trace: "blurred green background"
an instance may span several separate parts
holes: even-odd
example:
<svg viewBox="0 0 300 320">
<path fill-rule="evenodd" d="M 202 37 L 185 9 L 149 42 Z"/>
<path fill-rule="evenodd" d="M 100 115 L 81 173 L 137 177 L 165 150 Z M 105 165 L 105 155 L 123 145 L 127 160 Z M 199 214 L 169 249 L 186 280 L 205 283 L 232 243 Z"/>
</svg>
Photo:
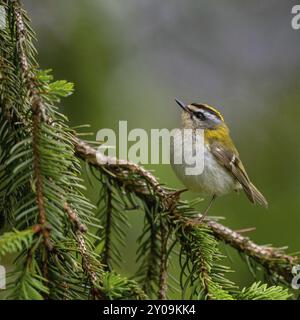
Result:
<svg viewBox="0 0 300 320">
<path fill-rule="evenodd" d="M 299 250 L 300 200 L 300 145 L 299 136 L 300 108 L 300 84 L 298 73 L 300 66 L 300 32 L 291 28 L 291 9 L 295 1 L 269 0 L 240 1 L 180 0 L 93 0 L 88 1 L 72 0 L 23 0 L 38 38 L 37 46 L 40 64 L 43 69 L 53 68 L 56 79 L 65 79 L 75 83 L 75 94 L 63 101 L 61 109 L 69 118 L 72 126 L 89 123 L 93 132 L 105 127 L 116 129 L 120 120 L 128 120 L 128 128 L 174 128 L 180 126 L 180 113 L 174 101 L 175 96 L 187 102 L 206 102 L 220 109 L 231 129 L 231 133 L 250 176 L 269 201 L 269 211 L 251 204 L 244 195 L 233 194 L 218 199 L 209 214 L 226 217 L 224 223 L 233 229 L 257 227 L 249 236 L 259 244 L 288 245 L 290 252 Z M 132 212 L 129 217 L 133 228 L 128 232 L 128 247 L 124 252 L 122 272 L 127 275 L 132 274 L 135 269 L 135 243 L 142 226 L 142 215 L 138 212 Z M 227 262 L 236 271 L 231 277 L 242 286 L 252 283 L 254 279 L 238 255 L 231 251 L 232 260 Z M 183 187 L 168 165 L 145 166 L 153 169 L 161 181 L 172 187 Z M 89 188 L 88 195 L 94 201 L 99 193 L 98 188 Z M 184 198 L 191 199 L 198 195 L 189 192 L 184 194 Z"/>
</svg>

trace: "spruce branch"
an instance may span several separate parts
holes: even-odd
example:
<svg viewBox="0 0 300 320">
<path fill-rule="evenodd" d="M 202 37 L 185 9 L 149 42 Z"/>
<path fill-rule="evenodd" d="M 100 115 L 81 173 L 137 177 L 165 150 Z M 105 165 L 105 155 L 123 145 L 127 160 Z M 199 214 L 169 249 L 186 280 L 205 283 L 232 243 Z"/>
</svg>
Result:
<svg viewBox="0 0 300 320">
<path fill-rule="evenodd" d="M 67 214 L 74 227 L 77 242 L 79 251 L 81 255 L 83 268 L 87 275 L 93 287 L 92 292 L 94 298 L 103 299 L 104 297 L 99 289 L 101 280 L 97 274 L 96 269 L 102 269 L 102 267 L 97 260 L 93 260 L 88 253 L 86 242 L 83 235 L 87 231 L 87 227 L 80 220 L 78 216 L 74 210 L 72 210 L 68 203 L 65 203 L 64 207 Z M 93 263 L 96 263 L 96 266 L 93 266 Z"/>
<path fill-rule="evenodd" d="M 78 216 L 75 211 L 71 209 L 70 205 L 66 202 L 65 201 L 64 208 L 67 213 L 70 220 L 73 224 L 75 227 L 76 231 L 82 232 L 83 233 L 87 231 L 87 226 L 81 222 Z"/>
<path fill-rule="evenodd" d="M 41 299 L 46 297 L 52 299 L 85 299 L 91 296 L 98 299 L 127 297 L 144 298 L 145 295 L 135 282 L 124 278 L 118 284 L 117 291 L 114 285 L 117 281 L 112 272 L 108 278 L 113 280 L 104 282 L 105 274 L 93 241 L 99 238 L 86 229 L 91 226 L 101 229 L 99 221 L 91 211 L 94 207 L 87 200 L 79 190 L 83 188 L 79 177 L 81 170 L 79 161 L 74 155 L 71 130 L 66 124 L 66 117 L 58 112 L 54 104 L 59 102 L 59 98 L 69 95 L 73 89 L 73 85 L 65 81 L 52 81 L 53 79 L 48 70 L 40 71 L 35 61 L 35 50 L 31 41 L 34 35 L 25 12 L 21 7 L 19 1 L 0 1 L 4 4 L 7 15 L 7 28 L 0 32 L 0 75 L 0 90 L 1 107 L 0 122 L 1 152 L 0 161 L 5 170 L 1 171 L 0 178 L 1 185 L 0 194 L 6 219 L 11 214 L 10 224 L 17 229 L 18 235 L 9 232 L 1 237 L 3 253 L 18 251 L 19 257 L 15 263 L 16 267 L 8 285 L 12 297 L 24 299 Z M 34 232 L 27 232 L 28 228 L 38 226 Z M 19 285 L 14 287 L 16 280 Z M 114 213 L 120 209 L 114 208 Z M 11 241 L 9 246 L 7 241 Z"/>
<path fill-rule="evenodd" d="M 159 284 L 158 299 L 163 300 L 167 299 L 167 281 L 168 275 L 167 271 L 168 263 L 168 253 L 167 255 L 168 247 L 169 231 L 163 220 L 161 216 L 160 217 L 160 236 L 161 240 L 160 257 L 160 267 L 159 280 Z"/>
<path fill-rule="evenodd" d="M 126 230 L 129 226 L 128 217 L 126 214 L 127 207 L 126 196 L 115 182 L 115 181 L 101 174 L 95 177 L 102 185 L 98 202 L 98 209 L 96 215 L 100 222 L 101 228 L 98 228 L 97 235 L 99 239 L 96 243 L 102 246 L 102 262 L 106 271 L 112 271 L 114 266 L 121 266 L 120 260 L 121 262 L 122 254 L 120 248 L 125 247 L 126 234 Z"/>
<path fill-rule="evenodd" d="M 269 246 L 258 245 L 252 241 L 248 238 L 213 220 L 208 220 L 207 222 L 208 226 L 212 229 L 216 237 L 222 241 L 228 244 L 240 252 L 245 254 L 261 265 L 270 273 L 274 273 L 278 275 L 284 281 L 289 284 L 293 277 L 292 270 L 293 266 L 299 264 L 299 257 L 286 254 L 283 249 Z M 190 221 L 191 225 L 197 226 L 197 221 Z"/>
<path fill-rule="evenodd" d="M 120 298 L 124 299 L 128 298 L 147 299 L 147 295 L 145 293 L 138 285 L 135 281 L 129 280 L 116 274 L 113 272 L 104 272 L 107 266 L 99 263 L 97 257 L 93 257 L 87 248 L 87 244 L 83 234 L 87 231 L 87 227 L 83 224 L 81 222 L 75 211 L 71 209 L 69 205 L 65 202 L 65 209 L 75 228 L 75 233 L 77 238 L 78 246 L 82 259 L 83 268 L 90 280 L 92 287 L 92 298 L 101 300 L 106 299 L 116 299 Z M 63 285 L 68 291 L 68 286 L 65 282 Z"/>
<path fill-rule="evenodd" d="M 112 212 L 112 191 L 108 189 L 107 190 L 106 208 L 105 213 L 105 231 L 104 235 L 105 239 L 104 240 L 103 259 L 103 263 L 105 266 L 106 270 L 109 270 L 111 267 L 111 261 L 110 263 L 111 257 L 111 247 L 112 227 L 112 217 L 113 213 Z"/>
<path fill-rule="evenodd" d="M 39 215 L 39 222 L 42 228 L 42 232 L 44 240 L 45 248 L 46 249 L 43 256 L 44 261 L 43 264 L 43 275 L 46 280 L 48 277 L 48 260 L 47 256 L 49 250 L 50 252 L 53 248 L 50 238 L 51 225 L 47 222 L 43 186 L 43 175 L 41 171 L 41 157 L 39 148 L 40 142 L 40 128 L 42 120 L 42 114 L 45 109 L 43 102 L 38 92 L 37 84 L 34 80 L 34 75 L 30 69 L 32 61 L 28 61 L 29 57 L 30 57 L 28 48 L 26 48 L 26 44 L 30 43 L 27 38 L 28 36 L 27 30 L 24 23 L 20 5 L 16 0 L 12 4 L 14 12 L 14 16 L 16 20 L 16 36 L 18 55 L 22 74 L 29 99 L 30 100 L 33 117 L 32 126 L 33 124 L 32 137 L 33 159 L 33 167 L 35 180 L 36 198 Z"/>
<path fill-rule="evenodd" d="M 41 226 L 37 225 L 33 227 L 32 228 L 20 231 L 16 230 L 9 232 L 4 233 L 1 237 L 0 240 L 0 257 L 5 255 L 9 253 L 15 253 L 20 251 L 24 248 L 30 248 L 31 245 L 33 241 L 33 237 L 36 233 L 40 232 L 40 227 Z"/>
<path fill-rule="evenodd" d="M 74 136 L 73 141 L 77 155 L 82 159 L 105 174 L 110 174 L 112 178 L 123 184 L 125 188 L 133 192 L 138 196 L 144 199 L 146 198 L 152 201 L 160 201 L 163 205 L 172 215 L 175 220 L 185 227 L 189 227 L 196 229 L 205 223 L 212 231 L 215 237 L 231 246 L 240 252 L 249 256 L 271 273 L 275 273 L 289 284 L 293 276 L 291 272 L 293 266 L 299 263 L 298 257 L 285 254 L 282 249 L 269 246 L 258 245 L 243 235 L 236 232 L 214 220 L 208 218 L 202 219 L 200 214 L 198 213 L 199 218 L 186 218 L 181 215 L 177 208 L 181 205 L 180 200 L 173 191 L 161 185 L 153 174 L 136 164 L 130 162 L 109 157 L 100 152 L 82 140 Z M 138 176 L 140 179 L 131 179 L 132 176 Z M 153 189 L 149 193 L 148 185 Z"/>
<path fill-rule="evenodd" d="M 287 300 L 291 295 L 288 291 L 287 289 L 283 289 L 282 287 L 276 286 L 267 287 L 265 284 L 261 284 L 260 282 L 255 282 L 248 288 L 244 288 L 241 292 L 236 295 L 236 299 L 243 300 Z"/>
<path fill-rule="evenodd" d="M 163 261 L 161 260 L 162 244 L 160 236 L 160 231 L 159 216 L 161 213 L 157 210 L 158 208 L 151 203 L 144 202 L 143 206 L 145 214 L 144 227 L 142 233 L 137 240 L 139 246 L 137 250 L 137 260 L 140 264 L 138 271 L 136 276 L 141 284 L 144 291 L 151 297 L 155 296 L 159 293 L 162 288 L 163 283 L 161 278 L 162 266 Z"/>
</svg>

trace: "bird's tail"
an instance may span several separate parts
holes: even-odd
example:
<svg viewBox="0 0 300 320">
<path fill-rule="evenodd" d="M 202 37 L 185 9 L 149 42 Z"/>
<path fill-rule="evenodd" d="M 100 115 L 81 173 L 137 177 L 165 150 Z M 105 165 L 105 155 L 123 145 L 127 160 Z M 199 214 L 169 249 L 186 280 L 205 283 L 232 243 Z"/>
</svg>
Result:
<svg viewBox="0 0 300 320">
<path fill-rule="evenodd" d="M 251 183 L 250 182 L 251 196 L 247 194 L 251 202 L 260 204 L 261 205 L 266 208 L 268 208 L 268 203 L 267 201 L 260 191 Z"/>
</svg>

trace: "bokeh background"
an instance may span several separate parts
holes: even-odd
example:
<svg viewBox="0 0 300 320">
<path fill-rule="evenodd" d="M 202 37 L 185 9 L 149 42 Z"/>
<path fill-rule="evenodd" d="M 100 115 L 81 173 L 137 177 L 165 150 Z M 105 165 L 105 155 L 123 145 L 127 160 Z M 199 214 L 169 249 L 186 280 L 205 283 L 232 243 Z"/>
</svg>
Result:
<svg viewBox="0 0 300 320">
<path fill-rule="evenodd" d="M 252 205 L 242 193 L 239 197 L 235 193 L 218 199 L 211 211 L 211 215 L 227 217 L 224 223 L 234 229 L 257 227 L 248 235 L 258 243 L 279 246 L 288 245 L 290 253 L 300 249 L 299 227 L 300 223 L 300 136 L 299 132 L 300 114 L 300 32 L 291 28 L 291 9 L 296 1 L 268 0 L 254 0 L 250 1 L 230 0 L 217 1 L 205 0 L 93 0 L 88 1 L 76 0 L 23 0 L 24 4 L 30 15 L 38 40 L 37 44 L 40 66 L 44 69 L 53 68 L 56 79 L 66 79 L 75 83 L 75 94 L 63 101 L 61 109 L 69 118 L 71 125 L 90 124 L 93 132 L 105 127 L 116 129 L 120 120 L 128 120 L 129 128 L 174 128 L 179 126 L 179 110 L 174 101 L 175 96 L 187 102 L 205 102 L 217 106 L 223 114 L 231 129 L 231 133 L 250 176 L 269 201 L 269 211 Z M 135 269 L 136 236 L 141 233 L 142 217 L 138 211 L 129 215 L 132 226 L 128 233 L 128 246 L 123 257 L 122 274 L 131 275 Z M 252 283 L 253 278 L 241 258 L 230 249 L 227 253 L 232 258 L 226 261 L 236 272 L 231 277 L 242 286 Z M 168 165 L 145 166 L 153 169 L 161 181 L 172 187 L 183 187 Z M 94 201 L 100 191 L 90 187 L 86 194 Z M 189 192 L 183 195 L 187 200 L 198 196 Z"/>
</svg>

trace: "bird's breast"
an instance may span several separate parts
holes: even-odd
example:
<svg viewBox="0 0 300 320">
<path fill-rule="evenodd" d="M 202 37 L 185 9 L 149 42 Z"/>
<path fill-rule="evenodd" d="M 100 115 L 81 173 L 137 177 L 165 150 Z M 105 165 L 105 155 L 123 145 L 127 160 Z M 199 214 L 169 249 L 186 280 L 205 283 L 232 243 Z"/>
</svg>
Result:
<svg viewBox="0 0 300 320">
<path fill-rule="evenodd" d="M 174 163 L 174 159 L 179 156 L 178 153 L 182 151 L 182 146 L 185 142 L 182 138 L 182 134 L 179 129 L 174 136 L 174 138 L 171 143 L 170 162 L 177 176 L 189 190 L 197 192 L 206 195 L 223 195 L 240 188 L 240 186 L 236 179 L 223 167 L 217 162 L 214 156 L 210 151 L 209 146 L 205 140 L 203 149 L 204 165 L 203 170 L 201 174 L 191 175 L 186 174 L 186 169 L 191 167 L 191 165 L 186 163 L 183 158 L 182 164 L 178 164 Z"/>
</svg>

